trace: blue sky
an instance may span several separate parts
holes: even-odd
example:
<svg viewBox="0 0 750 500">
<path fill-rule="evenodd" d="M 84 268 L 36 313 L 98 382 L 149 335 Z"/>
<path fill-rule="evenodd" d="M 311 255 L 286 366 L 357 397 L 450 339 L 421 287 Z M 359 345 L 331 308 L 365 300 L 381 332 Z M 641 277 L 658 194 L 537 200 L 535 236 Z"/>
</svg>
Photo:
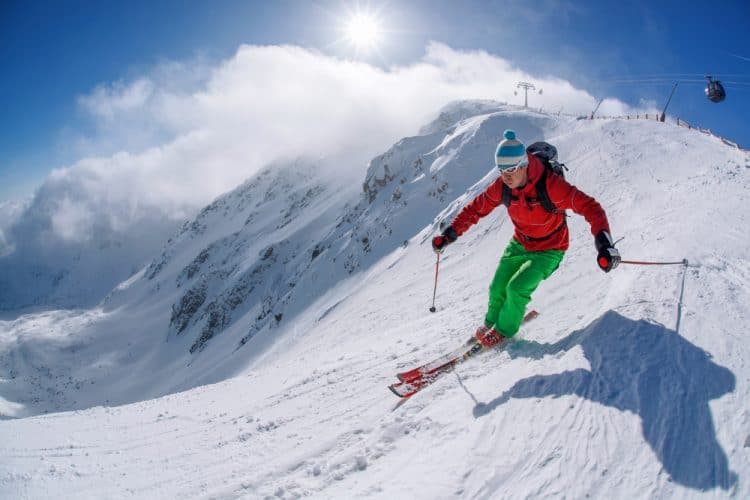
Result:
<svg viewBox="0 0 750 500">
<path fill-rule="evenodd" d="M 207 67 L 232 57 L 240 45 L 298 45 L 338 58 L 357 59 L 385 69 L 417 63 L 433 40 L 460 51 L 482 50 L 499 57 L 533 76 L 561 78 L 597 97 L 613 97 L 637 108 L 643 101 L 662 108 L 675 79 L 681 81 L 668 112 L 750 147 L 750 30 L 750 2 L 638 1 L 583 2 L 554 0 L 357 2 L 325 1 L 166 1 L 67 1 L 6 0 L 0 3 L 0 200 L 28 195 L 51 169 L 71 165 L 92 151 L 70 145 L 103 133 L 82 106 L 81 96 L 90 96 L 98 87 L 133 81 L 172 60 Z M 341 28 L 349 14 L 358 11 L 375 12 L 383 31 L 380 43 L 371 51 L 360 51 L 342 40 Z M 727 84 L 728 96 L 724 103 L 713 104 L 703 96 L 703 74 L 716 74 Z M 144 146 L 121 137 L 109 143 L 120 148 Z"/>
</svg>

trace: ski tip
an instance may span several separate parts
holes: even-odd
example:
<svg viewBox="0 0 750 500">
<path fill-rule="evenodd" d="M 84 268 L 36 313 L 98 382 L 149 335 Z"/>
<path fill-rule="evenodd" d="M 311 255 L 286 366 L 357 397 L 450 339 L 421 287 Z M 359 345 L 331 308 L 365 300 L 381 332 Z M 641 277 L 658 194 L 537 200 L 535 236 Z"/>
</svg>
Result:
<svg viewBox="0 0 750 500">
<path fill-rule="evenodd" d="M 397 391 L 394 387 L 393 385 L 389 385 L 388 388 L 393 394 L 400 398 L 402 397 Z"/>
<path fill-rule="evenodd" d="M 394 395 L 402 399 L 406 399 L 412 395 L 413 395 L 413 392 L 408 394 L 405 394 L 399 393 L 395 387 L 396 384 L 393 384 L 389 386 L 388 387 Z"/>
</svg>

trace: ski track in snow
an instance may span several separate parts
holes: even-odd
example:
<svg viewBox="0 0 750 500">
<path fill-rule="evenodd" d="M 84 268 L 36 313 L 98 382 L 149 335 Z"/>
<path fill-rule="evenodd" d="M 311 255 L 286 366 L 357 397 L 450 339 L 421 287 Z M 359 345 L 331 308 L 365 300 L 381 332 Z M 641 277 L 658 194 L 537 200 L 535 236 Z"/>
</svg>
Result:
<svg viewBox="0 0 750 500">
<path fill-rule="evenodd" d="M 400 404 L 387 389 L 396 372 L 433 358 L 463 342 L 485 313 L 486 287 L 512 231 L 501 208 L 482 221 L 447 250 L 441 262 L 436 314 L 428 313 L 435 259 L 429 247 L 430 226 L 374 265 L 348 290 L 334 290 L 294 318 L 239 377 L 123 406 L 104 406 L 0 421 L 0 498 L 455 498 L 747 498 L 750 369 L 746 366 L 750 262 L 741 252 L 750 241 L 742 226 L 750 160 L 709 138 L 660 123 L 571 122 L 546 131 L 571 168 L 569 179 L 604 204 L 624 258 L 690 259 L 690 266 L 640 267 L 624 265 L 606 276 L 595 268 L 592 236 L 579 216 L 570 218 L 572 244 L 559 271 L 536 291 L 532 306 L 542 313 L 501 352 L 484 355 L 461 365 L 422 393 Z M 117 319 L 117 311 L 43 312 L 2 323 L 0 342 L 20 373 L 43 365 L 66 374 L 66 366 L 55 366 L 56 343 L 66 348 L 86 341 Z M 505 119 L 517 129 L 538 127 L 537 115 L 510 112 Z M 12 408 L 13 377 L 6 364 L 0 382 L 5 408 Z M 20 360 L 12 345 L 32 337 L 42 346 Z M 83 389 L 63 385 L 49 397 L 68 401 Z M 443 171 L 461 158 L 461 147 L 435 166 Z M 123 339 L 112 365 L 130 366 Z M 474 119 L 454 132 L 475 134 L 482 121 Z M 106 394 L 106 379 L 89 385 Z M 150 373 L 132 375 L 142 387 Z M 39 380 L 40 399 L 50 385 Z M 685 173 L 686 156 L 694 167 Z M 648 153 L 635 147 L 648 143 Z"/>
</svg>

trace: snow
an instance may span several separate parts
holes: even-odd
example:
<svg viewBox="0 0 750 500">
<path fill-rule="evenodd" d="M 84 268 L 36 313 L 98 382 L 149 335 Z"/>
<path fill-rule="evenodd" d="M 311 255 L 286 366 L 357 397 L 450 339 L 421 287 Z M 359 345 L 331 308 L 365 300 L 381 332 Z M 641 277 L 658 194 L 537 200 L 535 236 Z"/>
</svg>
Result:
<svg viewBox="0 0 750 500">
<path fill-rule="evenodd" d="M 91 309 L 41 311 L 3 318 L 0 333 L 0 498 L 613 498 L 748 498 L 750 367 L 746 367 L 750 264 L 745 254 L 749 157 L 715 139 L 674 125 L 643 121 L 582 121 L 517 110 L 484 101 L 452 104 L 418 136 L 404 139 L 370 163 L 362 193 L 335 189 L 295 164 L 271 168 L 216 201 L 172 237 L 148 266 L 114 289 L 103 303 Z M 435 261 L 428 239 L 495 176 L 491 156 L 503 129 L 513 128 L 528 143 L 545 138 L 557 146 L 571 181 L 603 204 L 624 259 L 688 261 L 689 266 L 622 266 L 607 275 L 597 270 L 590 228 L 580 216 L 570 217 L 571 245 L 559 270 L 536 291 L 531 305 L 542 314 L 523 329 L 506 350 L 472 359 L 412 399 L 399 402 L 387 389 L 396 373 L 456 348 L 483 318 L 487 285 L 513 229 L 500 207 L 447 249 L 441 261 L 435 313 L 430 313 Z"/>
</svg>

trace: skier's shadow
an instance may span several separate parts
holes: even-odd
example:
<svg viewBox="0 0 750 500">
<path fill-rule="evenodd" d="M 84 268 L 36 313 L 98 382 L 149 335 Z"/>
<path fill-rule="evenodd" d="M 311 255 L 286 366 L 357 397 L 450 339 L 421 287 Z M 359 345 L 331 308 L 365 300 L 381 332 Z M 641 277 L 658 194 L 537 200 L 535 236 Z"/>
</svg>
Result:
<svg viewBox="0 0 750 500">
<path fill-rule="evenodd" d="M 632 321 L 610 310 L 586 328 L 573 333 L 555 344 L 543 344 L 521 340 L 510 345 L 508 351 L 512 358 L 527 357 L 538 359 L 580 345 L 591 366 L 591 370 L 579 369 L 552 375 L 530 377 L 517 382 L 506 392 L 489 403 L 476 403 L 474 417 L 485 415 L 512 398 L 536 398 L 552 396 L 576 395 L 597 403 L 637 414 L 642 422 L 643 436 L 674 481 L 687 487 L 703 490 L 719 487 L 727 490 L 737 482 L 737 475 L 729 469 L 728 459 L 718 442 L 708 402 L 735 390 L 735 377 L 731 371 L 714 363 L 709 354 L 687 341 L 675 332 L 662 326 L 644 321 Z"/>
</svg>

